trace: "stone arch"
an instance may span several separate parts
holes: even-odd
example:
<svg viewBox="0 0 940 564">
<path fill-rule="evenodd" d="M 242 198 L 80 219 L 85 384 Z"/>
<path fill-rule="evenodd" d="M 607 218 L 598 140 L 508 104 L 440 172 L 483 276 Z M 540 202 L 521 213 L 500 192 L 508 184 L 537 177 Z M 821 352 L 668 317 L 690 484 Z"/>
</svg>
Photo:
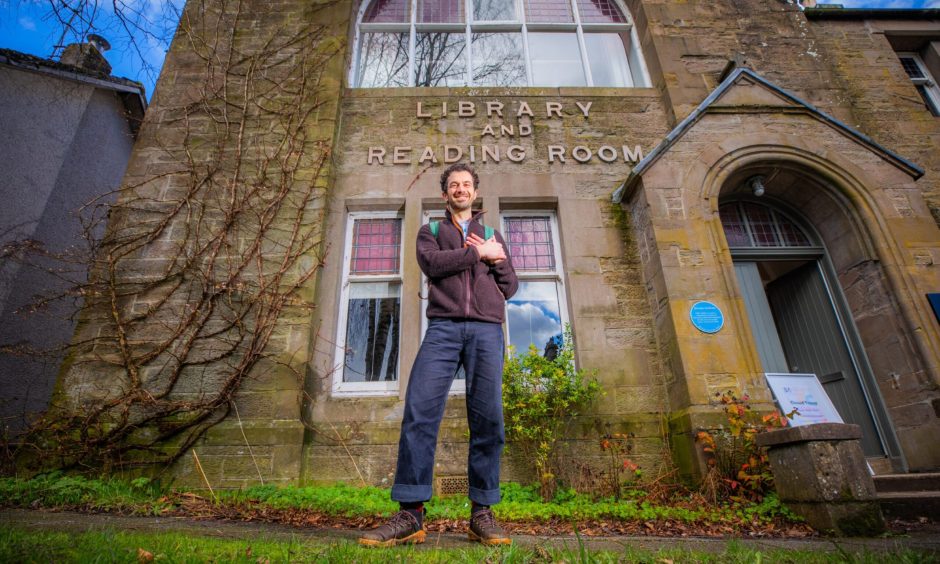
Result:
<svg viewBox="0 0 940 564">
<path fill-rule="evenodd" d="M 914 305 L 919 292 L 905 269 L 911 260 L 903 253 L 903 241 L 892 230 L 889 217 L 892 210 L 885 208 L 885 185 L 877 182 L 872 174 L 847 159 L 805 139 L 788 138 L 786 144 L 752 143 L 747 135 L 722 142 L 724 153 L 711 160 L 702 159 L 695 165 L 702 180 L 699 193 L 702 216 L 715 218 L 714 225 L 721 232 L 721 224 L 717 217 L 720 202 L 747 195 L 746 179 L 758 174 L 766 177 L 766 200 L 800 215 L 829 251 L 828 259 L 858 335 L 873 388 L 877 390 L 892 420 L 907 405 L 917 400 L 895 390 L 898 380 L 917 381 L 925 377 L 936 382 L 936 375 L 930 376 L 934 354 L 930 336 L 922 330 L 930 320 L 925 318 L 926 311 Z M 718 233 L 716 255 L 729 288 L 736 288 L 731 255 L 723 233 Z M 927 467 L 930 463 L 919 464 L 913 447 L 905 446 L 905 429 L 895 424 L 902 450 L 915 458 L 911 467 Z M 887 164 L 883 164 L 899 185 L 911 181 Z M 883 183 L 885 171 L 876 171 Z"/>
</svg>

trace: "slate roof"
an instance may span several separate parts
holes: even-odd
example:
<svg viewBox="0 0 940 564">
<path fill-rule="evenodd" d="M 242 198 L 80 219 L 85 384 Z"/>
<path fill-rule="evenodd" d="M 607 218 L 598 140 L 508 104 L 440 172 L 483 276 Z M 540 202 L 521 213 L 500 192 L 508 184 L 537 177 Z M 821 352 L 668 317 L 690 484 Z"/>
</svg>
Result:
<svg viewBox="0 0 940 564">
<path fill-rule="evenodd" d="M 126 78 L 113 76 L 106 73 L 93 71 L 81 67 L 75 66 L 13 50 L 0 48 L 0 65 L 4 65 L 29 72 L 34 72 L 91 85 L 96 87 L 115 91 L 122 101 L 128 114 L 127 116 L 132 132 L 136 135 L 147 107 L 147 101 L 143 84 Z"/>
</svg>

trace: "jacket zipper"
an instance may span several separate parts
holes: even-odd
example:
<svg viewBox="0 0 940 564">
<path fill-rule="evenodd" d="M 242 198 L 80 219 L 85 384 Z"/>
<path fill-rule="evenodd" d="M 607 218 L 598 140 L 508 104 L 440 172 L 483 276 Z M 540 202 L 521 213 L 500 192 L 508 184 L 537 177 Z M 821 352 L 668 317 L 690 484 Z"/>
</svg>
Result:
<svg viewBox="0 0 940 564">
<path fill-rule="evenodd" d="M 465 318 L 469 318 L 470 312 L 470 269 L 465 271 L 465 316 Z M 466 239 L 464 236 L 462 228 L 458 227 L 464 246 L 466 246 Z M 468 225 L 468 232 L 469 234 L 470 225 Z"/>
<path fill-rule="evenodd" d="M 467 269 L 465 279 L 466 277 L 466 296 L 465 313 L 465 317 L 469 319 L 470 311 L 470 271 Z"/>
</svg>

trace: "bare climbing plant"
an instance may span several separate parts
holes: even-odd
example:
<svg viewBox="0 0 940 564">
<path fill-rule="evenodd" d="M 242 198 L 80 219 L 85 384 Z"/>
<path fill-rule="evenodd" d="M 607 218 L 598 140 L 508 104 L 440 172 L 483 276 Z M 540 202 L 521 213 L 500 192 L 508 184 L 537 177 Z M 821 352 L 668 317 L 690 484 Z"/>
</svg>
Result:
<svg viewBox="0 0 940 564">
<path fill-rule="evenodd" d="M 227 417 L 243 384 L 272 370 L 301 371 L 286 351 L 291 326 L 308 321 L 312 304 L 307 293 L 325 254 L 321 233 L 326 185 L 331 166 L 331 130 L 316 125 L 335 110 L 335 85 L 322 80 L 342 49 L 334 29 L 309 22 L 330 19 L 313 17 L 303 23 L 287 22 L 265 37 L 244 34 L 245 20 L 272 15 L 246 12 L 243 1 L 192 1 L 184 12 L 176 40 L 179 62 L 166 77 L 179 103 L 164 101 L 153 108 L 142 131 L 136 154 L 114 204 L 88 207 L 108 222 L 103 237 L 94 238 L 94 220 L 85 229 L 94 243 L 89 278 L 68 291 L 84 299 L 79 326 L 63 371 L 66 393 L 57 393 L 50 408 L 19 440 L 18 460 L 44 466 L 119 471 L 139 466 L 165 465 L 181 457 L 212 426 Z M 306 8 L 314 12 L 331 7 L 326 3 Z"/>
</svg>

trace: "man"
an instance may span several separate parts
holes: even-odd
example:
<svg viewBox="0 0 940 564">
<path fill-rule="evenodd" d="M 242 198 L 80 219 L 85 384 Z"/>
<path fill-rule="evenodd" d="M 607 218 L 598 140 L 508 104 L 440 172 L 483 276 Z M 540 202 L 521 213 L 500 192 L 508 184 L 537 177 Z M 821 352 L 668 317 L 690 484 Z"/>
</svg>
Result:
<svg viewBox="0 0 940 564">
<path fill-rule="evenodd" d="M 392 546 L 405 543 L 421 543 L 425 540 L 423 504 L 431 498 L 435 447 L 439 428 L 451 384 L 460 366 L 465 368 L 467 414 L 470 431 L 468 464 L 469 494 L 472 504 L 469 537 L 488 545 L 511 544 L 511 539 L 495 522 L 490 506 L 499 501 L 499 468 L 504 439 L 501 388 L 503 362 L 505 351 L 503 329 L 505 303 L 518 289 L 518 281 L 502 237 L 496 230 L 486 239 L 487 229 L 478 220 L 482 212 L 473 213 L 472 205 L 478 194 L 479 178 L 468 164 L 457 163 L 447 168 L 441 176 L 440 185 L 447 209 L 445 221 L 421 227 L 417 240 L 417 258 L 420 267 L 429 280 L 428 328 L 411 372 L 406 394 L 395 481 L 391 495 L 401 508 L 388 522 L 360 538 L 360 544 L 371 546 Z"/>
</svg>

